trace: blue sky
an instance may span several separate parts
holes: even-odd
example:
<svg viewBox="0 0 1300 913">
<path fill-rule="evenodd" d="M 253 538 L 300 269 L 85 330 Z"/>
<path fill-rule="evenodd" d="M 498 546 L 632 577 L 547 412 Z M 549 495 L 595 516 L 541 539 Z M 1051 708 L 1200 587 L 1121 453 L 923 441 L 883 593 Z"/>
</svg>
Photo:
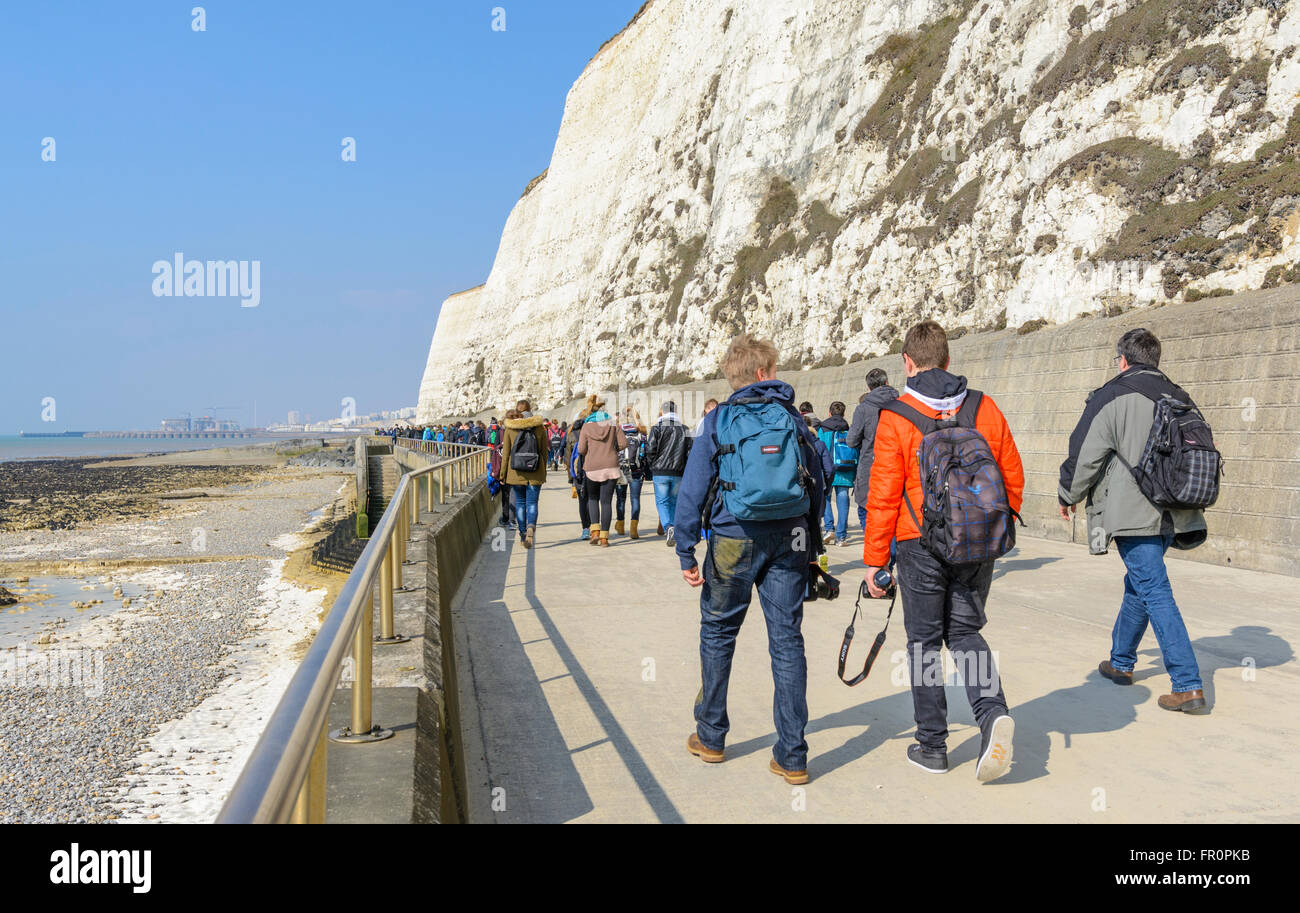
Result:
<svg viewBox="0 0 1300 913">
<path fill-rule="evenodd" d="M 432 0 L 424 3 L 204 2 L 206 31 L 192 30 L 192 2 L 50 2 L 0 5 L 0 339 L 0 432 L 154 428 L 163 417 L 228 406 L 216 415 L 250 424 L 255 401 L 258 422 L 283 421 L 291 408 L 331 418 L 351 396 L 359 413 L 414 404 L 440 300 L 486 279 L 505 219 L 527 182 L 548 165 L 568 88 L 600 45 L 628 22 L 642 0 Z M 152 266 L 178 252 L 188 259 L 261 261 L 261 304 L 247 309 L 234 297 L 156 297 Z M 356 162 L 341 161 L 343 137 L 355 137 Z M 43 398 L 55 399 L 56 422 L 41 422 Z M 495 7 L 505 9 L 505 32 L 492 29 Z M 55 161 L 42 161 L 44 138 L 53 137 Z"/>
</svg>

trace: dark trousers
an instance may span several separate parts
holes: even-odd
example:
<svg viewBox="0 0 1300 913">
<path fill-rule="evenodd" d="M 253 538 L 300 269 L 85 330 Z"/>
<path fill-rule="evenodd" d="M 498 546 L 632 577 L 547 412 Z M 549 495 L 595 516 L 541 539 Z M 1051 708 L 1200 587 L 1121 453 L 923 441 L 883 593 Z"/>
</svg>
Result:
<svg viewBox="0 0 1300 913">
<path fill-rule="evenodd" d="M 511 493 L 511 486 L 502 483 L 500 488 L 501 510 L 501 522 L 509 524 L 513 511 L 513 503 Z"/>
<path fill-rule="evenodd" d="M 993 714 L 1008 712 L 993 654 L 980 632 L 986 622 L 985 607 L 993 571 L 993 561 L 966 565 L 947 565 L 922 546 L 918 538 L 897 542 L 897 579 L 903 605 L 917 741 L 927 748 L 945 750 L 947 734 L 947 710 L 941 647 L 947 646 L 964 686 L 977 723 L 981 725 Z"/>
<path fill-rule="evenodd" d="M 586 485 L 586 494 L 588 502 L 588 514 L 593 525 L 599 523 L 599 528 L 603 531 L 608 532 L 611 526 L 613 513 L 612 505 L 616 480 L 594 481 L 587 478 Z"/>
<path fill-rule="evenodd" d="M 773 715 L 777 738 L 772 757 L 787 770 L 806 770 L 808 746 L 804 736 L 809 714 L 806 700 L 807 668 L 802 630 L 803 602 L 808 574 L 807 552 L 794 550 L 790 532 L 764 533 L 752 539 L 733 539 L 714 534 L 710 539 L 703 570 L 700 647 L 702 685 L 695 704 L 698 740 L 707 747 L 722 751 L 730 727 L 727 711 L 728 685 L 737 636 L 756 587 L 766 623 L 774 688 Z"/>
<path fill-rule="evenodd" d="M 584 530 L 588 530 L 591 525 L 591 518 L 589 508 L 589 504 L 586 491 L 586 480 L 581 480 L 575 486 L 577 493 L 577 499 L 580 521 Z"/>
</svg>

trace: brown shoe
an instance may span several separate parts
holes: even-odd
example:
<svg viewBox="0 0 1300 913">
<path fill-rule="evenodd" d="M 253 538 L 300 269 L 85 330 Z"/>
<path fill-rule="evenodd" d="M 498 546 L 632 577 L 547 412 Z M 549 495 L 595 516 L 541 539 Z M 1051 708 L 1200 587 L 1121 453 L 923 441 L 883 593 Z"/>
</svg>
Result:
<svg viewBox="0 0 1300 913">
<path fill-rule="evenodd" d="M 623 520 L 616 520 L 615 527 L 616 533 L 620 535 L 624 534 L 625 530 L 625 524 Z"/>
<path fill-rule="evenodd" d="M 1183 692 L 1174 692 L 1170 694 L 1160 696 L 1157 701 L 1160 707 L 1167 710 L 1185 712 L 1203 709 L 1207 706 L 1202 689 Z"/>
<path fill-rule="evenodd" d="M 707 763 L 720 763 L 724 760 L 724 756 L 723 752 L 708 748 L 701 743 L 694 732 L 687 739 L 686 746 L 689 752 Z"/>
<path fill-rule="evenodd" d="M 657 529 L 657 535 L 663 536 L 665 531 L 662 524 L 663 523 L 659 523 Z"/>
<path fill-rule="evenodd" d="M 598 527 L 594 526 L 590 530 L 589 543 L 594 546 L 599 544 L 600 535 L 600 531 Z"/>
<path fill-rule="evenodd" d="M 599 540 L 599 545 L 602 547 L 609 547 L 609 532 L 601 530 Z"/>
<path fill-rule="evenodd" d="M 524 543 L 525 547 L 529 549 L 533 547 L 534 544 L 535 526 L 528 526 L 526 532 Z"/>
<path fill-rule="evenodd" d="M 1101 662 L 1098 667 L 1099 673 L 1104 677 L 1119 685 L 1129 685 L 1133 684 L 1133 672 L 1129 671 L 1125 672 L 1114 669 L 1109 660 Z"/>
<path fill-rule="evenodd" d="M 630 539 L 639 539 L 638 528 L 638 520 L 630 520 Z"/>
<path fill-rule="evenodd" d="M 801 785 L 809 782 L 809 776 L 805 770 L 794 771 L 783 769 L 774 758 L 770 760 L 769 768 L 773 773 L 783 777 L 788 784 L 793 785 Z"/>
</svg>

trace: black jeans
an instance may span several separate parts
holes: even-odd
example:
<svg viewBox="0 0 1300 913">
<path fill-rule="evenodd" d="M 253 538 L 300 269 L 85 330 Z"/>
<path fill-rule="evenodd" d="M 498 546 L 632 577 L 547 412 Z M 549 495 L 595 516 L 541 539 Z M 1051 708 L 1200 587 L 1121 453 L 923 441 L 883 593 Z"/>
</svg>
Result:
<svg viewBox="0 0 1300 913">
<path fill-rule="evenodd" d="M 616 480 L 595 481 L 586 479 L 586 494 L 588 502 L 588 512 L 592 525 L 599 524 L 599 528 L 603 531 L 608 532 L 611 526 L 613 510 L 612 501 Z"/>
<path fill-rule="evenodd" d="M 1008 712 L 993 654 L 980 632 L 986 622 L 985 607 L 993 571 L 993 561 L 966 565 L 948 565 L 934 556 L 916 538 L 897 543 L 897 578 L 903 605 L 917 741 L 927 748 L 945 750 L 947 734 L 947 710 L 941 646 L 947 646 L 965 690 L 977 723 L 981 725 L 993 714 Z"/>
<path fill-rule="evenodd" d="M 584 530 L 588 530 L 591 525 L 591 520 L 589 510 L 589 506 L 586 489 L 586 482 L 585 479 L 575 485 L 577 492 L 577 499 L 580 521 Z"/>
<path fill-rule="evenodd" d="M 512 516 L 512 507 L 511 486 L 502 483 L 500 490 L 501 508 L 501 521 L 508 524 Z"/>
</svg>

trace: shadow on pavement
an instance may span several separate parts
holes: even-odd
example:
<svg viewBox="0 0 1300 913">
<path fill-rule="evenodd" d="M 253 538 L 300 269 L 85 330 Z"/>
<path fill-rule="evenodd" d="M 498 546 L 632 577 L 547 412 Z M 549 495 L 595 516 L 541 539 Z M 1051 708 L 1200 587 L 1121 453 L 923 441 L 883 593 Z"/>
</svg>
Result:
<svg viewBox="0 0 1300 913">
<path fill-rule="evenodd" d="M 525 597 L 560 659 L 658 820 L 662 823 L 682 823 L 683 819 L 572 652 L 537 594 L 536 585 L 536 548 L 526 553 Z M 592 810 L 592 804 L 552 715 L 546 698 L 534 676 L 527 655 L 520 658 L 531 687 L 512 694 L 517 712 L 537 720 L 548 720 L 547 733 L 554 733 L 554 740 L 528 746 L 528 756 L 536 762 L 535 774 L 545 776 L 546 782 L 531 785 L 535 794 L 555 803 L 553 808 L 541 807 L 531 821 L 566 821 Z M 523 649 L 516 635 L 511 645 L 522 655 Z M 570 798 L 581 795 L 582 801 L 575 805 Z"/>
<path fill-rule="evenodd" d="M 1214 703 L 1214 674 L 1223 669 L 1242 671 L 1281 666 L 1295 659 L 1294 651 L 1289 642 L 1263 625 L 1244 625 L 1235 627 L 1229 635 L 1207 636 L 1198 638 L 1191 643 L 1202 675 L 1203 687 L 1212 712 Z M 1162 668 L 1138 673 L 1136 681 L 1167 675 Z M 1161 657 L 1158 646 L 1140 650 L 1138 655 Z"/>
<path fill-rule="evenodd" d="M 510 779 L 489 783 L 489 787 L 507 786 L 508 791 L 521 790 L 528 795 L 526 806 L 507 792 L 507 809 L 527 809 L 525 821 L 566 821 L 591 811 L 594 807 L 569 752 L 503 598 L 510 551 L 501 560 L 481 563 L 476 583 L 490 600 L 473 607 L 469 670 L 493 669 L 490 695 L 479 696 L 484 683 L 479 675 L 473 675 L 474 695 L 481 717 L 493 717 L 491 725 L 483 724 L 485 753 L 493 762 L 489 773 L 505 772 Z M 508 743 L 494 745 L 486 741 L 488 731 L 510 733 Z M 481 651 L 485 642 L 491 649 L 490 656 L 475 655 L 475 645 Z M 520 820 L 517 816 L 508 814 L 499 820 Z"/>
</svg>

